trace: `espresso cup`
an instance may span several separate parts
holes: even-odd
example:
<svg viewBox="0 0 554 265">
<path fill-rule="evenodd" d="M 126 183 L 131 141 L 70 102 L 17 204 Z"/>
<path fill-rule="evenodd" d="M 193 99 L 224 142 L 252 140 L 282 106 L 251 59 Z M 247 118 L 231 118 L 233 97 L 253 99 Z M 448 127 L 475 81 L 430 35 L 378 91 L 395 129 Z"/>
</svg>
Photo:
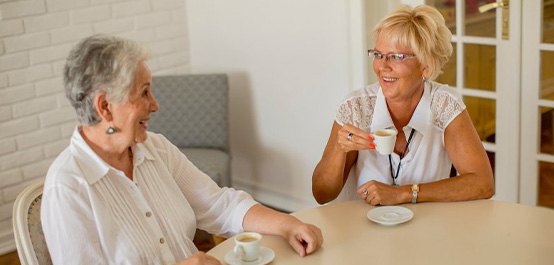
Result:
<svg viewBox="0 0 554 265">
<path fill-rule="evenodd" d="M 392 129 L 382 129 L 374 132 L 372 135 L 374 137 L 374 141 L 376 149 L 380 154 L 387 155 L 391 154 L 393 152 L 396 140 L 397 132 L 396 130 Z"/>
<path fill-rule="evenodd" d="M 254 232 L 244 232 L 234 237 L 235 246 L 233 250 L 235 256 L 239 258 L 243 261 L 248 262 L 254 261 L 258 259 L 260 255 L 260 242 L 262 238 L 261 234 Z"/>
</svg>

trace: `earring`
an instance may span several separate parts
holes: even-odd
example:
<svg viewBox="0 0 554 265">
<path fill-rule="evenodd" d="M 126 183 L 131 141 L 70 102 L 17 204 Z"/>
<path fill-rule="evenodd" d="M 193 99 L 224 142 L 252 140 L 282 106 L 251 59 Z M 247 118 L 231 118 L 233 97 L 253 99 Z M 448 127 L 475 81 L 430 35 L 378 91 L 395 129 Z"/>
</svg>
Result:
<svg viewBox="0 0 554 265">
<path fill-rule="evenodd" d="M 110 125 L 106 131 L 106 134 L 111 135 L 115 133 L 116 131 L 117 130 L 113 127 L 111 126 Z"/>
</svg>

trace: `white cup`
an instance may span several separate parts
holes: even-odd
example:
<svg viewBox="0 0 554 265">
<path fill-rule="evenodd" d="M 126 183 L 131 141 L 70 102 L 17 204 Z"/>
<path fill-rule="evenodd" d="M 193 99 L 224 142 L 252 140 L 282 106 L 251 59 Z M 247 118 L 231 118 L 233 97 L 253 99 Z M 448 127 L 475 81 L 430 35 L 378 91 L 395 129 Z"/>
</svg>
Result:
<svg viewBox="0 0 554 265">
<path fill-rule="evenodd" d="M 262 238 L 261 234 L 254 232 L 244 232 L 234 237 L 235 246 L 233 250 L 235 256 L 240 258 L 240 260 L 247 262 L 255 261 L 259 258 L 260 254 L 260 242 Z"/>
<path fill-rule="evenodd" d="M 374 142 L 376 147 L 376 149 L 380 154 L 387 155 L 391 154 L 393 152 L 396 140 L 397 132 L 396 130 L 392 129 L 380 129 L 371 134 L 374 138 Z"/>
</svg>

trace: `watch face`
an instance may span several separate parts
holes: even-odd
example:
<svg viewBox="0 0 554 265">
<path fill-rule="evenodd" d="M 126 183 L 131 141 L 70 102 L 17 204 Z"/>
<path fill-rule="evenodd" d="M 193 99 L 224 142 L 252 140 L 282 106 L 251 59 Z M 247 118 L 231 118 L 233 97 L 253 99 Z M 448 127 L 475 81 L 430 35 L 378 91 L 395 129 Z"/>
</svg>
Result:
<svg viewBox="0 0 554 265">
<path fill-rule="evenodd" d="M 417 184 L 413 184 L 415 185 L 412 185 L 412 191 L 417 192 L 419 191 L 419 186 Z"/>
</svg>

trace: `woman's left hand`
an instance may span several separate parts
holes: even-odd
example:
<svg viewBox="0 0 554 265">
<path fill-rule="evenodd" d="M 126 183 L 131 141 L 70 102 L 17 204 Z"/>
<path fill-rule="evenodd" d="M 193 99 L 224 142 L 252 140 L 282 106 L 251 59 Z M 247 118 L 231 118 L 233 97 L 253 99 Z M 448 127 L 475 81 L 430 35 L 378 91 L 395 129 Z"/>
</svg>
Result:
<svg viewBox="0 0 554 265">
<path fill-rule="evenodd" d="M 296 219 L 296 222 L 292 222 L 287 232 L 285 237 L 293 248 L 299 255 L 303 257 L 310 254 L 314 252 L 321 247 L 323 241 L 323 237 L 320 229 L 313 225 L 304 223 Z"/>
<path fill-rule="evenodd" d="M 357 189 L 357 193 L 360 198 L 364 200 L 368 203 L 375 206 L 378 205 L 393 205 L 400 204 L 406 202 L 402 195 L 408 190 L 402 186 L 394 186 L 386 184 L 373 180 L 371 180 L 363 184 Z"/>
<path fill-rule="evenodd" d="M 246 231 L 253 231 L 265 234 L 278 235 L 284 238 L 301 257 L 311 254 L 321 247 L 323 241 L 323 237 L 320 229 L 313 225 L 302 222 L 294 216 L 268 208 L 260 204 L 256 204 L 249 209 L 244 218 L 243 223 L 243 229 Z"/>
</svg>

